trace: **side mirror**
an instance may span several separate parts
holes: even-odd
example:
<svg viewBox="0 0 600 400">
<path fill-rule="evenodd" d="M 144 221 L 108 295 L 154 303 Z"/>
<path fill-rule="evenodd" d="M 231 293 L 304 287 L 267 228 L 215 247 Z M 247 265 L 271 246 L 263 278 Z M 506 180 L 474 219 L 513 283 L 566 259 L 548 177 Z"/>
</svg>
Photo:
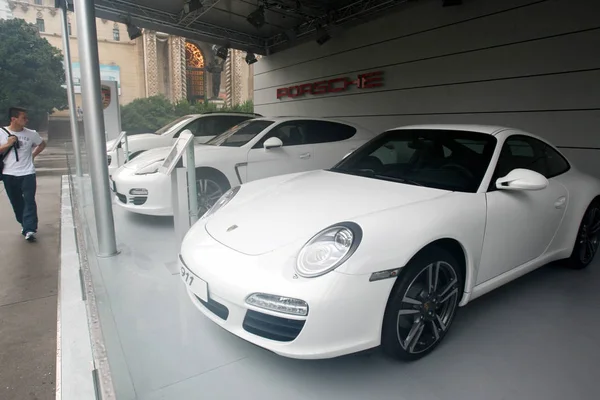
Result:
<svg viewBox="0 0 600 400">
<path fill-rule="evenodd" d="M 526 169 L 517 168 L 513 170 L 507 175 L 496 180 L 496 188 L 503 190 L 541 190 L 547 187 L 549 183 L 547 179 L 542 175 L 534 171 Z"/>
<path fill-rule="evenodd" d="M 278 148 L 283 146 L 283 142 L 279 138 L 275 137 L 271 137 L 265 141 L 263 146 L 266 149 Z"/>
</svg>

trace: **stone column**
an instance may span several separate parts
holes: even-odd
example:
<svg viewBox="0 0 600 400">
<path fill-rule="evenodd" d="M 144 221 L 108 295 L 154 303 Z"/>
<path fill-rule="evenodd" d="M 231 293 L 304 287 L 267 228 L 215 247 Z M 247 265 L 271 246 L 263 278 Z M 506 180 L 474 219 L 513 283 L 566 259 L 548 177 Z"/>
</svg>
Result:
<svg viewBox="0 0 600 400">
<path fill-rule="evenodd" d="M 233 105 L 236 105 L 242 103 L 243 77 L 242 67 L 247 66 L 244 59 L 244 54 L 241 50 L 236 50 L 234 60 L 234 66 L 233 73 L 235 78 L 234 81 L 234 90 Z"/>
<path fill-rule="evenodd" d="M 232 66 L 235 50 L 231 49 L 230 52 L 230 57 L 226 60 L 224 72 L 225 72 L 225 87 L 226 93 L 225 106 L 232 107 L 233 87 Z"/>
<path fill-rule="evenodd" d="M 174 36 L 170 36 L 169 41 L 170 52 L 169 52 L 172 83 L 171 86 L 171 92 L 170 94 L 172 101 L 177 101 L 186 98 L 186 73 L 185 50 L 185 38 Z"/>
<path fill-rule="evenodd" d="M 231 54 L 227 61 L 226 68 L 226 104 L 229 106 L 233 106 L 239 104 L 243 101 L 243 73 L 242 69 L 245 64 L 243 51 L 237 50 L 231 50 Z"/>
<path fill-rule="evenodd" d="M 144 54 L 146 89 L 146 95 L 149 96 L 159 95 L 158 74 L 157 50 L 156 35 L 154 31 L 144 30 L 143 38 L 145 51 Z"/>
</svg>

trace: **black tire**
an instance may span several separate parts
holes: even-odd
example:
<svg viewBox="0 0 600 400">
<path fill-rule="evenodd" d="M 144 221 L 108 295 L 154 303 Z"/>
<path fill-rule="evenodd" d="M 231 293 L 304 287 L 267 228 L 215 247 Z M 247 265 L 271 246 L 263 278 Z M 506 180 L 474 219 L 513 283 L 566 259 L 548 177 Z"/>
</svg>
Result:
<svg viewBox="0 0 600 400">
<path fill-rule="evenodd" d="M 600 245 L 600 199 L 595 199 L 588 207 L 581 221 L 577 235 L 575 244 L 571 255 L 567 260 L 566 265 L 572 269 L 583 269 L 590 265 L 597 253 Z"/>
<path fill-rule="evenodd" d="M 198 207 L 199 205 L 198 217 L 200 217 L 224 194 L 228 191 L 231 187 L 226 177 L 219 172 L 214 170 L 203 168 L 198 168 L 196 171 L 196 179 L 198 191 Z M 213 193 L 213 190 L 219 190 Z M 205 194 L 205 188 L 207 189 Z"/>
<path fill-rule="evenodd" d="M 394 358 L 404 361 L 412 361 L 422 358 L 438 346 L 449 330 L 456 314 L 459 302 L 462 296 L 464 281 L 458 261 L 447 251 L 438 247 L 431 247 L 416 255 L 402 271 L 393 289 L 387 304 L 382 327 L 382 348 L 385 354 Z M 419 296 L 426 291 L 429 280 L 429 271 L 431 271 L 432 283 L 435 280 L 435 267 L 439 268 L 435 296 L 429 295 L 427 300 Z M 405 302 L 407 298 L 420 301 L 420 305 Z M 412 331 L 414 340 L 408 340 Z M 418 323 L 424 328 L 417 328 Z M 441 301 L 447 296 L 446 301 Z"/>
</svg>

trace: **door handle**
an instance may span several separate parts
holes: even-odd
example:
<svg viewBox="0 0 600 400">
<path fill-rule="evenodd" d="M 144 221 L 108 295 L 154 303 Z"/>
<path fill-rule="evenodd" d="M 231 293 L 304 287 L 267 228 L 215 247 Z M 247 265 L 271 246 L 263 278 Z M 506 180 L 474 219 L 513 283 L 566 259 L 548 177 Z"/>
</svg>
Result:
<svg viewBox="0 0 600 400">
<path fill-rule="evenodd" d="M 299 158 L 304 159 L 309 159 L 311 157 L 311 153 L 303 153 L 305 154 L 301 154 L 299 157 Z"/>
<path fill-rule="evenodd" d="M 557 209 L 563 208 L 566 202 L 566 197 L 562 196 L 564 197 L 559 198 L 554 204 Z"/>
</svg>

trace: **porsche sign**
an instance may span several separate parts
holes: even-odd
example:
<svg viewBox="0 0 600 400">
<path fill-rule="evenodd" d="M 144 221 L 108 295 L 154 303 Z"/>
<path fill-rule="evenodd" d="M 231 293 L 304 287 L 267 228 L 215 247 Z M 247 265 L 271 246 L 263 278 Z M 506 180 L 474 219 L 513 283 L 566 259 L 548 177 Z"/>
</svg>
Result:
<svg viewBox="0 0 600 400">
<path fill-rule="evenodd" d="M 302 84 L 294 86 L 279 88 L 277 90 L 277 99 L 290 98 L 297 98 L 306 95 L 317 95 L 342 92 L 348 90 L 352 87 L 360 89 L 366 89 L 379 87 L 383 86 L 383 71 L 376 71 L 374 72 L 365 73 L 352 77 L 343 77 Z"/>
</svg>

